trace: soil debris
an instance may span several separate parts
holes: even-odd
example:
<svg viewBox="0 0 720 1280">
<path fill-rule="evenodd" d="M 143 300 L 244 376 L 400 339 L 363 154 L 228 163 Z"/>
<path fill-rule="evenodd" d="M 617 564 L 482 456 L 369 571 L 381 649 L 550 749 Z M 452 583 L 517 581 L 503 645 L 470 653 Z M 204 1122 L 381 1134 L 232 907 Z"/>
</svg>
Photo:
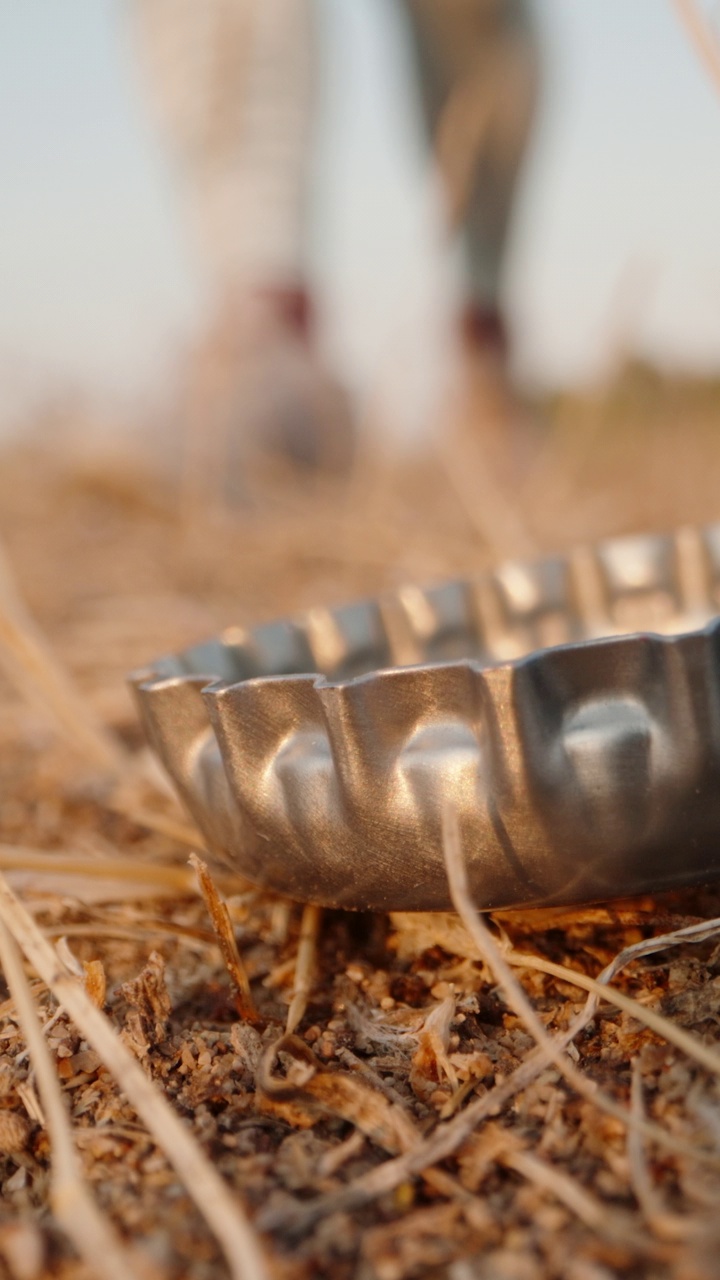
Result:
<svg viewBox="0 0 720 1280">
<path fill-rule="evenodd" d="M 360 596 L 412 577 L 423 581 L 479 569 L 489 555 L 436 466 L 409 461 L 361 496 L 275 478 L 248 505 L 196 524 L 176 509 L 170 482 L 149 465 L 132 465 L 132 490 L 31 439 L 6 449 L 0 466 L 0 524 L 12 580 L 13 671 L 22 660 L 23 618 L 33 618 L 30 667 L 0 683 L 0 865 L 50 957 L 46 971 L 25 951 L 25 973 L 82 1180 L 136 1275 L 159 1280 L 218 1280 L 225 1275 L 283 1280 L 613 1280 L 717 1280 L 720 1251 L 720 1045 L 720 891 L 717 886 L 572 911 L 498 913 L 479 936 L 456 915 L 371 917 L 308 911 L 257 890 L 227 870 L 208 866 L 204 901 L 195 888 L 207 851 L 148 759 L 123 679 L 128 670 L 222 628 Z M 716 435 L 706 430 L 710 392 L 687 402 L 681 449 L 662 456 L 653 441 L 672 437 L 671 417 L 625 430 L 638 398 L 608 402 L 618 427 L 564 488 L 579 495 L 560 529 L 557 504 L 527 504 L 539 545 L 561 546 L 597 531 L 581 518 L 591 490 L 612 496 L 616 531 L 716 517 Z M 52 1173 L 57 1144 L 13 994 L 4 988 L 0 996 L 0 1274 L 14 1280 L 86 1280 L 90 1273 L 52 1204 Z M 649 449 L 661 484 L 637 486 Z M 120 1082 L 117 1053 L 131 1060 L 130 1091 Z M 79 730 L 67 731 L 77 698 L 87 710 Z M 44 696 L 24 698 L 31 665 Z M 110 1274 L 98 1254 L 96 1276 Z"/>
</svg>

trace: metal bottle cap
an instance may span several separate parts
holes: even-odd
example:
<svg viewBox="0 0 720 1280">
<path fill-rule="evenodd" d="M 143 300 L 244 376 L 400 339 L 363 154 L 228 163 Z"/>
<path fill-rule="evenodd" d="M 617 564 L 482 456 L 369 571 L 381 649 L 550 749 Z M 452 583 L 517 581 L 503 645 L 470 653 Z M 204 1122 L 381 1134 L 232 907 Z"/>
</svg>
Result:
<svg viewBox="0 0 720 1280">
<path fill-rule="evenodd" d="M 720 525 L 668 535 L 619 538 L 536 563 L 506 563 L 491 573 L 426 589 L 410 585 L 389 596 L 247 630 L 233 629 L 205 644 L 162 659 L 131 677 L 147 736 L 215 855 L 255 882 L 295 899 L 351 909 L 442 910 L 451 907 L 441 847 L 441 809 L 449 796 L 458 810 L 472 890 L 480 908 L 579 903 L 660 890 L 720 877 L 720 619 Z"/>
</svg>

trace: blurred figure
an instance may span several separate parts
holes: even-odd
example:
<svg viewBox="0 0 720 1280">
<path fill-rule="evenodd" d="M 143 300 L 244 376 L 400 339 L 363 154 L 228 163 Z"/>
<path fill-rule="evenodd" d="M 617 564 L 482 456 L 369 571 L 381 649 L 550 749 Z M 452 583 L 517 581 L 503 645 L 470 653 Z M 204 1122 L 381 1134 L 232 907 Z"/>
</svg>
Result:
<svg viewBox="0 0 720 1280">
<path fill-rule="evenodd" d="M 475 506 L 480 500 L 488 510 L 485 524 L 506 523 L 505 498 L 499 504 L 495 491 L 514 488 L 533 455 L 527 420 L 514 394 L 509 375 L 510 343 L 500 299 L 505 253 L 518 175 L 532 123 L 537 98 L 539 62 L 537 40 L 528 0 L 401 0 L 409 19 L 429 142 L 442 181 L 448 235 L 460 235 L 464 245 L 463 303 L 455 336 L 459 355 L 459 384 L 442 423 L 437 443 L 455 482 Z M 523 546 L 523 539 L 516 534 L 512 545 Z"/>
<path fill-rule="evenodd" d="M 222 465 L 233 437 L 240 433 L 311 467 L 346 469 L 352 454 L 352 429 L 346 404 L 314 352 L 312 302 L 306 282 L 304 251 L 305 186 L 312 120 L 316 12 L 311 0 L 134 0 L 142 51 L 162 121 L 184 179 L 201 252 L 212 287 L 214 314 L 193 368 L 188 469 L 203 488 L 213 465 Z M 467 250 L 466 300 L 458 331 L 467 356 L 493 378 L 504 374 L 508 343 L 497 294 L 515 182 L 532 115 L 536 76 L 535 44 L 526 0 L 397 0 L 406 12 L 430 142 L 444 182 L 449 232 L 463 232 Z"/>
<path fill-rule="evenodd" d="M 202 501 L 204 492 L 223 492 L 223 473 L 234 451 L 258 444 L 310 465 L 346 466 L 351 434 L 338 394 L 317 364 L 313 349 L 311 303 L 305 284 L 304 241 L 305 183 L 311 116 L 313 72 L 313 5 L 307 0 L 141 0 L 134 0 L 140 48 L 160 118 L 183 180 L 195 236 L 210 288 L 212 310 L 206 333 L 188 369 L 188 414 L 185 459 L 188 491 Z"/>
<path fill-rule="evenodd" d="M 537 91 L 537 51 L 534 30 L 526 0 L 403 0 L 410 22 L 430 143 L 443 180 L 449 231 L 462 231 L 466 250 L 465 306 L 462 318 L 462 334 L 469 346 L 505 354 L 507 338 L 499 300 L 502 267 L 517 177 L 531 125 Z"/>
</svg>

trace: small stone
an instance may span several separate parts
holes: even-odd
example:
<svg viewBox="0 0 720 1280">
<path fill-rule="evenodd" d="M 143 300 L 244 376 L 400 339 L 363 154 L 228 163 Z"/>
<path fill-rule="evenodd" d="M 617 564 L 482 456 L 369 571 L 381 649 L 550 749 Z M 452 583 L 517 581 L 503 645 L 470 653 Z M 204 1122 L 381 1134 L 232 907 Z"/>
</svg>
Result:
<svg viewBox="0 0 720 1280">
<path fill-rule="evenodd" d="M 28 1178 L 27 1170 L 24 1166 L 20 1166 L 11 1177 L 7 1179 L 4 1185 L 4 1190 L 5 1194 L 11 1194 L 24 1189 L 27 1184 Z"/>
<path fill-rule="evenodd" d="M 30 1126 L 28 1120 L 18 1112 L 10 1111 L 0 1111 L 0 1151 L 12 1155 L 24 1151 L 27 1147 L 30 1135 Z"/>
</svg>

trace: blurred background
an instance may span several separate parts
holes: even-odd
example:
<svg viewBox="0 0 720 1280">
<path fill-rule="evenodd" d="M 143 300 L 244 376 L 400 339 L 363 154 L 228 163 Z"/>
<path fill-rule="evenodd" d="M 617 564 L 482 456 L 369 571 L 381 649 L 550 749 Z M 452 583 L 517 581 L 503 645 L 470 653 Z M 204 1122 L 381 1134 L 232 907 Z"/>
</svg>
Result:
<svg viewBox="0 0 720 1280">
<path fill-rule="evenodd" d="M 528 559 L 610 536 L 720 521 L 720 22 L 717 5 L 705 0 L 205 0 L 68 0 L 61 6 L 0 1 L 0 659 L 6 739 L 16 743 L 28 695 L 41 707 L 24 721 L 31 742 L 43 742 L 48 710 L 73 741 L 100 722 L 137 741 L 136 717 L 123 683 L 126 671 L 218 631 L 448 576 L 473 578 L 503 558 Z M 672 614 L 682 593 L 674 578 L 679 542 L 649 567 L 653 590 Z M 703 578 L 706 611 L 720 604 Z"/>
<path fill-rule="evenodd" d="M 0 439 L 0 527 L 40 615 L 50 617 L 50 600 L 99 593 L 111 546 L 136 547 L 106 599 L 137 575 L 148 591 L 139 614 L 166 588 L 212 600 L 212 616 L 180 623 L 176 634 L 367 591 L 413 577 L 472 572 L 501 556 L 528 556 L 604 535 L 719 519 L 720 461 L 720 16 L 711 0 L 362 0 L 212 0 L 69 0 L 63 7 L 4 3 L 0 49 Z M 77 548 L 100 555 L 97 528 L 116 530 L 92 573 Z M 64 519 L 69 520 L 61 577 L 52 565 Z M 218 529 L 236 559 L 218 563 Z M 483 226 L 471 241 L 473 208 Z M 160 564 L 168 542 L 177 558 Z"/>
<path fill-rule="evenodd" d="M 50 881 L 33 855 L 118 856 L 176 862 L 194 841 L 148 756 L 126 673 L 220 632 L 242 656 L 230 672 L 274 673 L 293 646 L 292 631 L 252 628 L 303 611 L 306 642 L 294 657 L 331 678 L 382 662 L 474 656 L 498 662 L 565 637 L 643 626 L 691 627 L 720 611 L 720 0 L 55 0 L 0 0 L 0 856 L 51 893 L 47 926 L 109 960 L 109 976 L 136 974 L 149 945 L 170 945 L 159 903 L 142 912 L 120 880 L 117 916 L 83 881 Z M 642 753 L 642 777 L 671 779 L 675 722 L 693 759 L 713 726 L 717 634 L 687 650 L 701 675 L 691 724 L 676 651 L 646 647 L 652 705 L 630 696 L 633 662 L 615 700 L 601 660 L 596 694 L 565 722 L 580 779 L 589 779 L 599 743 L 598 797 L 581 783 L 607 830 L 607 785 Z M 465 724 L 435 728 L 434 683 L 422 683 L 416 718 L 390 704 L 378 738 L 390 785 L 408 795 L 415 783 L 399 749 L 413 748 L 434 795 L 433 744 L 450 742 L 463 793 L 472 785 Z M 639 1144 L 628 1163 L 641 1209 L 659 1240 L 639 1246 L 663 1274 L 714 1275 L 706 1218 L 661 1217 Z M 220 985 L 196 964 L 202 931 L 183 905 L 172 1001 L 192 1023 L 198 1074 L 204 1142 L 212 1101 L 201 1026 L 225 1017 Z M 582 919 L 571 936 L 572 964 L 603 962 L 647 929 L 717 913 L 714 897 L 692 898 Z M 289 903 L 234 920 L 255 979 L 286 975 L 296 934 Z M 563 689 L 522 676 L 497 715 L 526 724 L 559 761 Z M 717 981 L 701 991 L 695 962 L 681 957 L 665 983 L 652 968 L 643 996 L 683 1023 L 717 1012 Z M 359 925 L 349 952 L 331 925 L 317 969 L 327 974 L 361 949 L 368 1019 L 386 984 L 383 930 Z M 686 1069 L 643 1049 L 633 1029 L 633 1107 L 653 1106 L 661 1073 L 706 1116 Z M 149 1196 L 132 1195 L 128 1232 L 147 1231 L 149 1266 L 166 1268 L 153 1194 L 176 1195 L 153 1156 L 136 1162 Z M 607 1169 L 608 1236 L 572 1274 L 609 1275 L 625 1247 L 629 1190 Z M 543 1247 L 525 1197 L 511 1247 L 486 1255 L 526 1276 Z M 35 1191 L 26 1156 L 2 1189 L 19 1197 L 14 1254 L 24 1269 Z M 524 765 L 489 762 L 485 790 L 495 824 L 494 772 L 513 795 L 511 816 L 521 812 Z M 589 551 L 596 539 L 715 523 L 705 540 L 690 533 Z M 558 1160 L 577 1150 L 582 1183 L 591 1176 L 584 1149 L 557 1108 Z M 483 763 L 498 754 L 480 694 L 472 717 Z M 65 1061 L 109 1116 L 107 1095 L 80 1053 Z M 235 1186 L 250 1175 L 244 1138 L 222 1158 Z M 544 1220 L 559 1241 L 546 1266 L 565 1268 L 564 1205 Z M 332 606 L 390 591 L 397 607 L 332 613 Z M 286 1176 L 315 1166 L 311 1147 L 284 1148 Z M 303 929 L 296 987 L 311 983 L 312 930 Z M 577 547 L 577 554 L 538 571 L 516 563 Z M 269 753 L 262 795 L 282 795 L 284 784 Z M 669 1204 L 677 1205 L 684 1170 L 667 1160 Z M 207 779 L 216 767 L 198 732 L 196 767 Z M 450 577 L 469 581 L 437 596 L 420 588 Z M 687 1178 L 688 1203 L 709 1204 L 703 1183 Z M 619 1040 L 618 1088 L 626 1081 L 630 1040 Z M 609 1018 L 605 1069 L 613 1070 L 616 1023 Z M 317 1019 L 340 1007 L 325 983 Z M 405 1194 L 397 1203 L 411 1231 L 418 1218 Z M 415 966 L 397 1002 L 414 1002 Z M 560 927 L 542 948 L 563 957 Z M 53 1227 L 51 1262 L 67 1272 Z M 342 767 L 362 778 L 367 762 L 348 758 Z M 343 1243 L 336 1256 L 343 1275 L 352 1264 Z M 479 1237 L 495 1250 L 495 1220 Z M 12 1105 L 5 1058 L 3 1107 Z"/>
<path fill-rule="evenodd" d="M 619 342 L 661 367 L 712 375 L 720 363 L 720 96 L 682 29 L 672 4 L 650 0 L 545 0 L 535 6 L 542 65 L 542 93 L 515 214 L 504 288 L 516 338 L 516 368 L 526 384 L 545 389 L 584 385 L 606 376 Z M 80 390 L 108 404 L 160 393 L 204 309 L 209 281 L 188 221 L 185 195 L 149 92 L 136 4 L 74 0 L 59 9 L 31 0 L 18 7 L 5 0 L 0 48 L 0 167 L 3 190 L 0 245 L 0 418 L 5 426 L 54 393 Z M 346 382 L 363 395 L 383 380 L 410 426 L 427 391 L 412 352 L 431 341 L 458 268 L 441 249 L 423 149 L 418 95 L 398 7 L 381 0 L 318 0 L 320 43 L 314 121 L 310 263 L 320 302 L 322 343 Z M 400 391 L 391 365 L 404 361 Z"/>
</svg>

